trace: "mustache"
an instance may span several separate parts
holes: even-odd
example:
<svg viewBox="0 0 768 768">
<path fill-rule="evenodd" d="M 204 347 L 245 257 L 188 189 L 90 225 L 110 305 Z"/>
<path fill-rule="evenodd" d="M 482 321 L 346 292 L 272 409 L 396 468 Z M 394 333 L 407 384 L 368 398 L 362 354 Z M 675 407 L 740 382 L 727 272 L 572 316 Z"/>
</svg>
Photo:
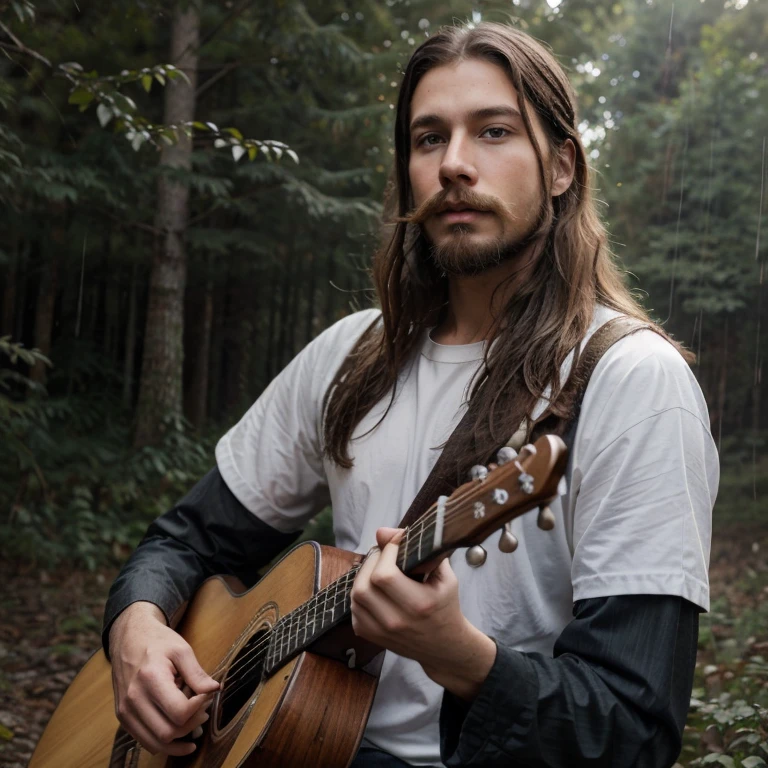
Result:
<svg viewBox="0 0 768 768">
<path fill-rule="evenodd" d="M 470 189 L 465 189 L 456 195 L 455 190 L 447 188 L 429 198 L 405 215 L 393 217 L 392 222 L 411 224 L 421 224 L 431 217 L 440 213 L 445 209 L 447 201 L 451 197 L 451 203 L 459 205 L 466 208 L 493 213 L 503 218 L 516 218 L 514 212 L 498 198 L 480 194 Z"/>
</svg>

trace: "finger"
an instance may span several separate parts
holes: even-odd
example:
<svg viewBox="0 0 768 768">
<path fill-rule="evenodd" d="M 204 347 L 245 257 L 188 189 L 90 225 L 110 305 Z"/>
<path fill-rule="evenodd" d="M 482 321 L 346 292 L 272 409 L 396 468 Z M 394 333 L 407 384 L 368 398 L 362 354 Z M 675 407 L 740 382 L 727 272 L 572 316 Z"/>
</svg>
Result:
<svg viewBox="0 0 768 768">
<path fill-rule="evenodd" d="M 143 748 L 152 754 L 162 753 L 174 756 L 185 756 L 190 754 L 195 751 L 196 745 L 191 742 L 181 742 L 173 741 L 165 743 L 148 727 L 137 717 L 129 717 L 124 720 L 123 725 L 127 732 L 137 740 Z"/>
<path fill-rule="evenodd" d="M 352 600 L 362 592 L 366 591 L 370 586 L 370 575 L 374 568 L 380 556 L 380 552 L 376 547 L 369 552 L 362 565 L 355 577 L 351 594 Z"/>
<path fill-rule="evenodd" d="M 140 717 L 141 723 L 152 736 L 162 745 L 168 746 L 174 742 L 187 736 L 199 726 L 208 721 L 210 715 L 205 711 L 198 711 L 190 718 L 180 725 L 175 724 L 161 711 L 156 707 L 152 706 L 143 710 Z"/>
<path fill-rule="evenodd" d="M 153 704 L 177 727 L 187 722 L 199 710 L 205 706 L 211 696 L 207 693 L 197 694 L 188 699 L 185 694 L 176 684 L 176 675 L 171 661 L 167 659 L 167 667 L 141 673 L 145 696 L 148 705 Z M 142 697 L 139 688 L 139 695 L 135 696 L 135 701 L 139 701 Z"/>
<path fill-rule="evenodd" d="M 432 590 L 408 577 L 401 571 L 397 564 L 399 550 L 397 540 L 393 540 L 383 549 L 374 569 L 370 575 L 370 582 L 373 589 L 377 590 L 376 597 L 380 595 L 386 597 L 387 601 L 410 615 L 417 615 L 428 611 L 433 602 L 431 595 Z M 366 602 L 366 606 L 370 609 L 372 605 Z"/>
<path fill-rule="evenodd" d="M 376 537 L 378 546 L 382 549 L 388 544 L 400 533 L 400 540 L 404 534 L 404 529 L 383 527 L 377 530 Z"/>
<path fill-rule="evenodd" d="M 439 562 L 436 568 L 428 573 L 426 581 L 435 585 L 441 585 L 451 583 L 456 580 L 455 573 L 452 568 L 449 559 L 447 558 Z"/>
<path fill-rule="evenodd" d="M 380 596 L 370 604 L 356 603 L 352 608 L 352 623 L 353 631 L 357 636 L 386 647 L 387 640 L 391 633 L 401 632 L 406 623 L 402 615 L 392 603 L 384 596 Z"/>
<path fill-rule="evenodd" d="M 173 650 L 169 655 L 185 683 L 197 694 L 215 692 L 219 687 L 219 683 L 207 674 L 198 661 L 190 645 L 185 644 Z"/>
</svg>

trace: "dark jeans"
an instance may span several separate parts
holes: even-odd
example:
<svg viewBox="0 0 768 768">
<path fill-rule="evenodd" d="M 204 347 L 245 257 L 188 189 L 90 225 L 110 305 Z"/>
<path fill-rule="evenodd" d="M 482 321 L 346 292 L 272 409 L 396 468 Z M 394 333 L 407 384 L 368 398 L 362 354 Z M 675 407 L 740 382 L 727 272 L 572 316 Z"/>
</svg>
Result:
<svg viewBox="0 0 768 768">
<path fill-rule="evenodd" d="M 350 768 L 410 768 L 409 764 L 387 753 L 377 749 L 368 747 L 362 747 L 358 753 Z"/>
</svg>

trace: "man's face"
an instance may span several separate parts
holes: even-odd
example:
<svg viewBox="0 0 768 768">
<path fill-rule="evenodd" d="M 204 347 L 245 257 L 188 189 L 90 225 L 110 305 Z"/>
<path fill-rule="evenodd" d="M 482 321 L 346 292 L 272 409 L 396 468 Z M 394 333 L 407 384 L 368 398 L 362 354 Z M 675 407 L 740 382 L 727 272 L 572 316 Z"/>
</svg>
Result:
<svg viewBox="0 0 768 768">
<path fill-rule="evenodd" d="M 541 211 L 542 193 L 537 156 L 519 112 L 518 94 L 501 67 L 484 60 L 470 59 L 455 65 L 433 68 L 421 79 L 411 99 L 411 140 L 409 173 L 417 221 L 431 246 L 432 255 L 439 267 L 451 275 L 476 274 L 517 254 L 537 225 Z M 547 140 L 534 111 L 529 109 L 538 143 L 547 159 Z M 442 212 L 447 205 L 473 210 Z"/>
</svg>

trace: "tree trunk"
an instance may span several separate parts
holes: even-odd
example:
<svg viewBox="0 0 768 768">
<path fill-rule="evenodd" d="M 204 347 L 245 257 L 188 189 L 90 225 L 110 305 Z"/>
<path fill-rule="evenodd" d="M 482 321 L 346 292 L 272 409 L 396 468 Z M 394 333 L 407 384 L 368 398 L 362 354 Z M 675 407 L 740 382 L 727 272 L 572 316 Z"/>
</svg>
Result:
<svg viewBox="0 0 768 768">
<path fill-rule="evenodd" d="M 0 323 L 0 336 L 5 335 L 12 335 L 14 330 L 14 323 L 16 308 L 16 296 L 18 247 L 15 247 L 11 257 L 10 263 L 6 272 L 6 284 L 3 292 L 2 307 L 2 319 Z"/>
<path fill-rule="evenodd" d="M 336 290 L 334 286 L 335 272 L 335 243 L 333 247 L 329 248 L 328 256 L 326 296 L 325 319 L 325 328 L 330 327 L 335 319 L 334 314 L 335 296 Z"/>
<path fill-rule="evenodd" d="M 213 287 L 210 279 L 206 284 L 203 302 L 203 309 L 199 327 L 199 343 L 196 351 L 194 372 L 189 400 L 189 419 L 196 428 L 201 429 L 207 417 L 207 408 L 209 384 L 211 337 L 213 322 Z"/>
<path fill-rule="evenodd" d="M 129 292 L 124 347 L 122 403 L 124 408 L 130 409 L 133 398 L 133 385 L 136 349 L 137 294 L 138 272 L 138 267 L 135 261 L 132 267 L 131 281 Z"/>
<path fill-rule="evenodd" d="M 269 292 L 269 300 L 268 319 L 266 335 L 265 356 L 264 354 L 265 366 L 264 372 L 267 385 L 270 382 L 276 373 L 274 363 L 275 354 L 274 347 L 274 341 L 277 318 L 277 279 L 280 272 L 278 265 L 276 263 L 270 266 L 269 277 L 269 284 L 272 288 Z"/>
<path fill-rule="evenodd" d="M 35 329 L 34 333 L 35 345 L 44 355 L 50 356 L 56 297 L 58 289 L 58 276 L 59 256 L 61 249 L 58 243 L 54 240 L 47 249 L 49 253 L 43 266 L 39 287 L 35 316 Z M 30 377 L 33 381 L 44 384 L 46 380 L 46 365 L 38 360 L 33 366 L 30 373 Z"/>
<path fill-rule="evenodd" d="M 291 314 L 290 308 L 292 289 L 292 284 L 294 280 L 295 265 L 297 258 L 295 250 L 291 245 L 288 249 L 287 258 L 289 263 L 285 265 L 281 301 L 278 322 L 279 329 L 276 358 L 277 362 L 276 374 L 283 368 L 287 361 L 288 355 L 287 351 L 288 333 Z"/>
<path fill-rule="evenodd" d="M 188 217 L 189 190 L 185 185 L 169 179 L 167 175 L 161 173 L 158 185 L 158 209 L 156 225 L 161 234 L 156 244 L 151 271 L 138 407 L 137 425 L 134 443 L 138 447 L 157 442 L 163 433 L 166 419 L 182 414 L 183 350 L 183 300 L 186 281 L 187 262 L 183 239 Z M 171 59 L 188 77 L 189 83 L 179 78 L 168 82 L 165 92 L 164 124 L 178 124 L 194 120 L 200 21 L 197 3 L 179 3 L 174 10 L 171 38 Z M 160 160 L 161 168 L 188 170 L 191 166 L 192 141 L 181 131 L 177 131 L 177 144 L 163 147 Z"/>
<path fill-rule="evenodd" d="M 317 259 L 315 251 L 307 254 L 309 262 L 309 271 L 310 269 L 307 302 L 307 308 L 305 324 L 305 344 L 307 344 L 314 338 L 314 324 L 317 268 Z"/>
</svg>

